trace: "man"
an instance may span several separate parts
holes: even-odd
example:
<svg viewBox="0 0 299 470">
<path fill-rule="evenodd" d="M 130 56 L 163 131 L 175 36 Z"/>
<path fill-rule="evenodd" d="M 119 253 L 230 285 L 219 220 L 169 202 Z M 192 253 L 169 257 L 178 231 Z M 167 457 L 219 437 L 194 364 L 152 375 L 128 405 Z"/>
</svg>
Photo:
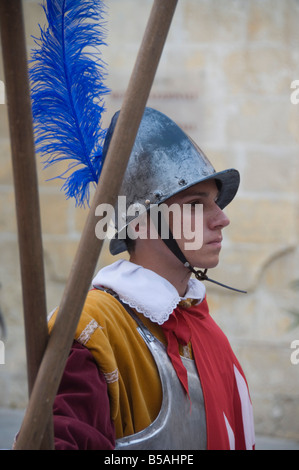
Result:
<svg viewBox="0 0 299 470">
<path fill-rule="evenodd" d="M 57 449 L 253 449 L 255 444 L 251 402 L 244 374 L 225 336 L 209 315 L 205 287 L 201 280 L 208 280 L 207 270 L 218 265 L 223 229 L 230 223 L 222 209 L 235 197 L 239 184 L 239 173 L 232 169 L 216 173 L 210 162 L 192 140 L 170 118 L 155 110 L 146 108 L 129 161 L 120 194 L 126 197 L 126 212 L 117 213 L 116 235 L 110 242 L 110 253 L 117 254 L 129 249 L 130 260 L 120 260 L 100 270 L 93 281 L 93 288 L 88 294 L 54 406 L 55 442 Z M 117 114 L 113 119 L 107 134 L 104 149 L 106 153 L 117 118 Z M 138 217 L 127 209 L 133 207 L 137 210 Z M 198 218 L 200 218 L 200 237 L 198 233 Z M 55 315 L 49 321 L 51 329 Z M 178 209 L 176 213 L 169 210 L 174 207 Z"/>
</svg>

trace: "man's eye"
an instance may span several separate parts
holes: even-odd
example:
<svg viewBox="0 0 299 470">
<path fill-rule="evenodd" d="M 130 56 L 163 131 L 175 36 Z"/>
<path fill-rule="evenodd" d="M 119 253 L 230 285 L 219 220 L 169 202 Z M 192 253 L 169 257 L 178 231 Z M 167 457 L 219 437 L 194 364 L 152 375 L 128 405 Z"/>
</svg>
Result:
<svg viewBox="0 0 299 470">
<path fill-rule="evenodd" d="M 202 202 L 198 200 L 194 201 L 193 201 L 190 203 L 191 207 L 195 207 L 200 204 L 202 204 Z"/>
</svg>

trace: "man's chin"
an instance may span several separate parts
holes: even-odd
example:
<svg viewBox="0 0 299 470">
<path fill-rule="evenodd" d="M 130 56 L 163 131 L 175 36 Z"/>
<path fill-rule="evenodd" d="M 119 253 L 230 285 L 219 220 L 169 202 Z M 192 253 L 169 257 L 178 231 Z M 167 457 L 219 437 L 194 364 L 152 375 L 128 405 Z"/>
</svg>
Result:
<svg viewBox="0 0 299 470">
<path fill-rule="evenodd" d="M 195 264 L 197 265 L 193 266 L 199 269 L 212 269 L 218 266 L 219 262 L 219 256 L 217 259 L 211 260 L 210 260 L 203 265 L 203 263 Z"/>
</svg>

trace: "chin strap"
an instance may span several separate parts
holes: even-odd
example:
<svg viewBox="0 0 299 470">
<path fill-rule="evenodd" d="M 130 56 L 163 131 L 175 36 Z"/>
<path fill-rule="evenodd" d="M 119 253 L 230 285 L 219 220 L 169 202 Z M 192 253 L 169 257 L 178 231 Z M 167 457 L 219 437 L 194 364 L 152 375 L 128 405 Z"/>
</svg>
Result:
<svg viewBox="0 0 299 470">
<path fill-rule="evenodd" d="M 195 275 L 196 279 L 197 279 L 201 281 L 207 281 L 211 282 L 220 286 L 237 292 L 246 294 L 248 292 L 243 290 L 242 290 L 231 287 L 219 282 L 209 278 L 206 273 L 207 273 L 207 269 L 206 269 L 203 271 L 199 270 L 195 270 L 189 263 L 190 262 L 186 261 L 187 262 L 183 264 Z"/>
<path fill-rule="evenodd" d="M 168 225 L 167 228 L 167 232 L 165 232 L 166 222 L 160 211 L 158 211 L 158 218 L 153 217 L 153 221 L 158 220 L 158 226 L 156 226 L 159 235 L 163 241 L 166 245 L 171 251 L 184 265 L 187 268 L 193 273 L 198 280 L 203 281 L 208 281 L 227 289 L 246 294 L 247 291 L 237 289 L 214 280 L 209 278 L 206 273 L 207 273 L 207 268 L 203 271 L 195 269 L 187 260 L 185 256 L 179 247 Z M 168 238 L 164 237 L 161 237 L 161 233 L 168 233 Z M 162 229 L 162 222 L 163 224 L 163 232 Z"/>
</svg>

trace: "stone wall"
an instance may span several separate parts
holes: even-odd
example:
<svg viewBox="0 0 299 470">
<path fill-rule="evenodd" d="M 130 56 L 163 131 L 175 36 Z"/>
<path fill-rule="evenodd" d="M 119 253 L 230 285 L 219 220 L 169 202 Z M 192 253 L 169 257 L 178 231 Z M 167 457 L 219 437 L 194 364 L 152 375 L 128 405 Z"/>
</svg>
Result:
<svg viewBox="0 0 299 470">
<path fill-rule="evenodd" d="M 252 395 L 257 432 L 299 440 L 299 365 L 291 362 L 291 342 L 299 339 L 298 303 L 299 292 L 290 285 L 299 277 L 299 216 L 298 180 L 299 176 L 299 105 L 290 103 L 291 82 L 299 78 L 299 0 L 224 0 L 180 0 L 148 104 L 167 114 L 179 123 L 205 151 L 218 170 L 230 167 L 237 167 L 241 174 L 241 187 L 237 198 L 227 210 L 232 223 L 226 230 L 221 262 L 211 275 L 218 280 L 248 291 L 246 295 L 233 293 L 211 285 L 207 285 L 212 313 L 229 338 L 246 372 Z M 22 307 L 13 187 L 6 105 L 0 104 L 0 307 L 5 319 L 7 334 L 5 341 L 5 365 L 0 365 L 0 407 L 23 407 L 27 402 L 25 354 Z M 52 310 L 60 300 L 86 217 L 86 211 L 75 208 L 73 201 L 66 201 L 57 181 L 46 182 L 57 170 L 42 171 L 41 163 L 37 160 L 39 174 L 48 310 Z M 103 55 L 109 66 L 108 84 L 112 91 L 108 99 L 104 124 L 108 125 L 111 117 L 121 104 L 152 4 L 149 0 L 108 0 L 108 47 L 103 49 Z M 38 22 L 43 23 L 44 17 L 38 1 L 24 0 L 24 6 L 28 53 L 33 44 L 31 35 L 38 34 Z M 105 246 L 99 261 L 99 266 L 113 261 Z M 4 81 L 2 63 L 0 63 L 0 80 Z"/>
</svg>

